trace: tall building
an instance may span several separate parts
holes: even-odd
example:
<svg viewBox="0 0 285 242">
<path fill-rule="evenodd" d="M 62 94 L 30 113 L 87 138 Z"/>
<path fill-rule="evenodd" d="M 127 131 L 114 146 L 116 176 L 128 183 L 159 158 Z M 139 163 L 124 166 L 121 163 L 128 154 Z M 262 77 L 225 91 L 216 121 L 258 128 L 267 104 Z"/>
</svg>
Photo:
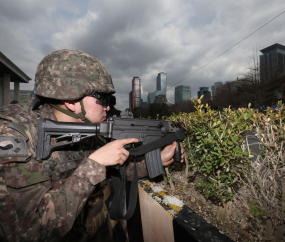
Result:
<svg viewBox="0 0 285 242">
<path fill-rule="evenodd" d="M 260 76 L 261 80 L 264 80 L 272 78 L 276 78 L 285 74 L 284 62 L 285 60 L 285 46 L 277 43 L 273 45 L 272 45 L 261 50 L 260 51 L 264 54 L 260 55 Z"/>
<path fill-rule="evenodd" d="M 154 104 L 155 103 L 157 103 L 161 104 L 167 102 L 167 100 L 166 95 L 159 95 L 155 96 Z"/>
<path fill-rule="evenodd" d="M 129 108 L 132 112 L 135 107 L 141 107 L 146 108 L 148 105 L 148 101 L 149 97 L 148 94 L 144 94 L 143 91 L 143 87 L 141 84 L 141 80 L 140 78 L 135 76 L 132 80 L 132 90 L 129 94 Z"/>
<path fill-rule="evenodd" d="M 141 100 L 140 107 L 145 108 L 148 106 L 148 94 L 143 93 L 143 87 L 141 84 Z"/>
<path fill-rule="evenodd" d="M 175 89 L 175 103 L 182 101 L 188 101 L 191 97 L 191 91 L 190 86 L 182 85 L 178 86 L 176 86 Z"/>
<path fill-rule="evenodd" d="M 156 91 L 160 91 L 161 92 L 157 95 L 166 95 L 167 79 L 167 74 L 162 72 L 158 74 L 157 78 L 156 87 Z"/>
<path fill-rule="evenodd" d="M 215 94 L 216 96 L 216 93 L 220 86 L 224 85 L 223 84 L 222 82 L 215 82 L 213 86 L 211 86 L 212 98 Z"/>
<path fill-rule="evenodd" d="M 206 100 L 211 99 L 211 93 L 208 89 L 208 87 L 200 87 L 200 89 L 197 94 L 198 94 L 198 98 L 200 98 L 203 94 L 204 96 L 204 100 L 206 99 L 208 99 Z"/>
<path fill-rule="evenodd" d="M 129 108 L 132 112 L 135 107 L 140 107 L 141 99 L 141 82 L 140 84 L 141 79 L 139 77 L 135 76 L 134 76 L 132 80 L 132 90 L 129 94 Z"/>
<path fill-rule="evenodd" d="M 158 92 L 155 91 L 153 92 L 149 92 L 148 95 L 148 103 L 151 104 L 149 103 L 154 103 L 156 94 Z"/>
<path fill-rule="evenodd" d="M 136 107 L 147 107 L 148 104 L 153 103 L 160 103 L 165 101 L 166 100 L 167 101 L 166 97 L 167 81 L 167 74 L 162 72 L 158 74 L 156 80 L 156 91 L 145 94 L 143 92 L 143 88 L 141 84 L 141 79 L 138 77 L 133 77 L 132 82 L 132 90 L 129 94 L 129 108 L 131 111 Z"/>
<path fill-rule="evenodd" d="M 148 101 L 149 103 L 153 103 L 162 102 L 160 101 L 166 99 L 167 80 L 167 73 L 161 72 L 162 73 L 158 73 L 156 81 L 156 91 L 148 93 Z"/>
<path fill-rule="evenodd" d="M 132 111 L 133 110 L 132 101 L 132 92 L 133 91 L 129 92 L 129 110 Z"/>
</svg>

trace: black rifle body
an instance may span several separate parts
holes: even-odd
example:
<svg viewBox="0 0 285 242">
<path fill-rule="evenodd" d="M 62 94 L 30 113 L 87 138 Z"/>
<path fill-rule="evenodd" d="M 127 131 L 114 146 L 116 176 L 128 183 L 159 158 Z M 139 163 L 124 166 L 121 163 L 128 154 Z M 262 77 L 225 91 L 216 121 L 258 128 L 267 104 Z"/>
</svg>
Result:
<svg viewBox="0 0 285 242">
<path fill-rule="evenodd" d="M 142 145 L 135 148 L 131 145 L 126 145 L 125 147 L 130 153 L 130 155 L 146 155 L 146 161 L 149 177 L 152 178 L 162 174 L 164 172 L 161 161 L 160 154 L 160 148 L 174 141 L 177 141 L 177 145 L 174 160 L 179 162 L 181 158 L 180 142 L 185 138 L 183 130 L 179 124 L 171 121 L 140 119 L 134 119 L 131 112 L 122 112 L 120 117 L 112 117 L 99 124 L 92 124 L 68 122 L 58 122 L 47 119 L 40 119 L 38 125 L 37 159 L 38 158 L 42 160 L 48 159 L 54 150 L 59 150 L 77 143 L 85 139 L 99 135 L 112 140 L 131 138 L 137 138 Z M 59 142 L 53 145 L 51 143 L 52 138 L 59 140 L 63 140 L 66 142 Z"/>
</svg>

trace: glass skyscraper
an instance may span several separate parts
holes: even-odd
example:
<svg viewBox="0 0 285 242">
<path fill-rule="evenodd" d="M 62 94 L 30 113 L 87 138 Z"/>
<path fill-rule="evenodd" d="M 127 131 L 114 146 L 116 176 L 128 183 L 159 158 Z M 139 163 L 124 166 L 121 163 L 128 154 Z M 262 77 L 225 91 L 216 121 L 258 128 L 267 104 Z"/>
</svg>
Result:
<svg viewBox="0 0 285 242">
<path fill-rule="evenodd" d="M 157 75 L 156 84 L 156 91 L 148 93 L 148 99 L 149 103 L 154 103 L 156 99 L 157 100 L 159 99 L 158 96 L 161 97 L 165 97 L 166 100 L 167 79 L 167 73 L 164 73 L 162 72 Z"/>
<path fill-rule="evenodd" d="M 261 50 L 260 50 L 263 54 L 264 55 L 260 55 L 260 76 L 261 80 L 280 77 L 278 76 L 283 75 L 284 75 L 285 70 L 284 66 L 285 58 L 285 46 L 276 43 L 276 44 L 270 46 Z"/>
<path fill-rule="evenodd" d="M 182 85 L 178 86 L 176 86 L 175 89 L 175 103 L 182 101 L 188 101 L 191 97 L 191 95 L 190 86 Z"/>
<path fill-rule="evenodd" d="M 206 87 L 200 87 L 200 91 L 198 91 L 197 95 L 198 93 L 198 98 L 200 98 L 203 94 L 204 96 L 204 100 L 207 99 L 211 99 L 211 92 L 207 90 L 210 88 Z"/>
<path fill-rule="evenodd" d="M 158 92 L 155 91 L 153 92 L 149 92 L 148 95 L 148 103 L 154 103 L 156 94 Z"/>
<path fill-rule="evenodd" d="M 167 79 L 167 74 L 162 72 L 158 74 L 157 79 L 156 91 L 162 91 L 157 95 L 164 95 L 166 96 Z"/>
<path fill-rule="evenodd" d="M 141 100 L 140 107 L 145 108 L 148 106 L 148 94 L 143 93 L 143 87 L 141 84 Z"/>
</svg>

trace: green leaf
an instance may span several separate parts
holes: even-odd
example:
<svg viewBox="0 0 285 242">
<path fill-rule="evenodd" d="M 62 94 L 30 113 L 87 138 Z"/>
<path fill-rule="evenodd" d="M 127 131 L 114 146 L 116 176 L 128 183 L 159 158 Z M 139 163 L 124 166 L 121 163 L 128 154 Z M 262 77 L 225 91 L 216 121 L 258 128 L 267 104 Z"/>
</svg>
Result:
<svg viewBox="0 0 285 242">
<path fill-rule="evenodd" d="M 232 139 L 235 143 L 237 141 L 239 137 L 237 136 L 236 136 Z"/>
<path fill-rule="evenodd" d="M 211 153 L 216 155 L 220 155 L 217 153 L 212 151 Z"/>
</svg>

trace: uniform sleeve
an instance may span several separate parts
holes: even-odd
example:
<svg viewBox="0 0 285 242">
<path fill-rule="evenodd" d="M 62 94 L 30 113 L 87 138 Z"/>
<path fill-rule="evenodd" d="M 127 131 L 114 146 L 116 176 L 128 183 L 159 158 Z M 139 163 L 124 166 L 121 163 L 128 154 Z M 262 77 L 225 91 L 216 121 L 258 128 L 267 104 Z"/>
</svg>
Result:
<svg viewBox="0 0 285 242">
<path fill-rule="evenodd" d="M 11 187 L 6 184 L 7 176 L 7 168 L 9 171 L 11 164 L 2 165 L 0 171 L 0 226 L 8 241 L 49 241 L 53 239 L 60 238 L 64 235 L 71 229 L 75 219 L 83 207 L 89 196 L 93 191 L 96 185 L 105 179 L 106 175 L 106 170 L 104 166 L 86 157 L 75 171 L 69 178 L 60 180 L 52 183 L 49 180 L 29 186 L 18 188 Z M 34 162 L 30 160 L 28 163 Z"/>
<path fill-rule="evenodd" d="M 141 156 L 137 158 L 136 166 L 137 170 L 138 178 L 140 178 L 148 176 L 147 169 L 146 165 L 145 158 L 144 156 Z M 133 158 L 129 158 L 127 161 L 126 165 L 127 179 L 128 181 L 132 181 L 134 172 L 134 163 L 129 160 Z"/>
<path fill-rule="evenodd" d="M 0 241 L 10 241 L 14 242 L 27 241 L 57 241 L 71 229 L 75 219 L 82 209 L 88 198 L 98 184 L 106 178 L 106 171 L 105 167 L 93 160 L 85 157 L 73 173 L 68 178 L 55 181 L 51 181 L 51 177 L 53 172 L 53 167 L 40 161 L 35 158 L 37 131 L 36 126 L 32 124 L 29 112 L 19 114 L 19 106 L 14 105 L 9 108 L 16 109 L 11 111 L 14 115 L 4 115 L 5 117 L 18 115 L 21 120 L 20 126 L 13 126 L 10 119 L 4 118 L 0 115 Z"/>
</svg>

